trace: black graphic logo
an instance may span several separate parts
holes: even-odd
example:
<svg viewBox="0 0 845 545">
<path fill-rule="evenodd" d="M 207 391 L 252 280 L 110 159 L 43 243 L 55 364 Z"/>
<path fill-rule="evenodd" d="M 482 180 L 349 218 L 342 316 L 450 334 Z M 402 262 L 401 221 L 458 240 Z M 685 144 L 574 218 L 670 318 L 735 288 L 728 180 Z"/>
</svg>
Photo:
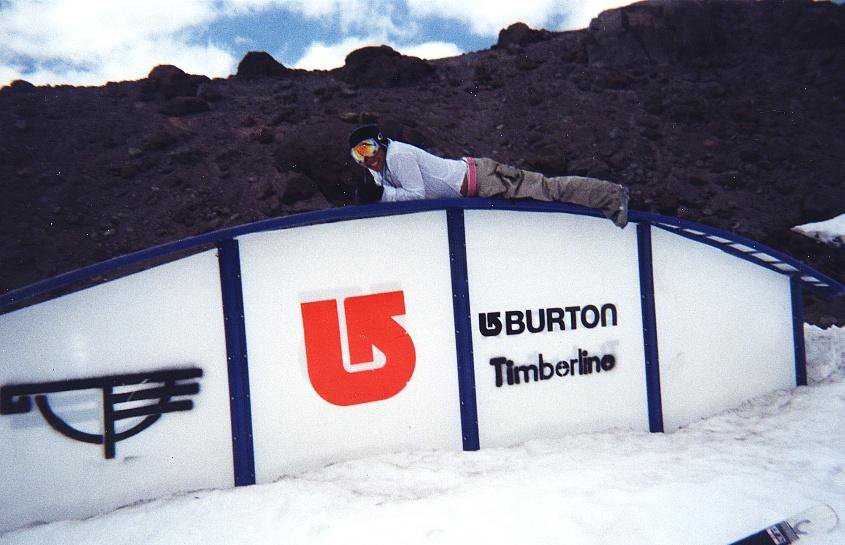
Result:
<svg viewBox="0 0 845 545">
<path fill-rule="evenodd" d="M 545 361 L 543 355 L 539 354 L 537 363 L 520 365 L 505 357 L 497 357 L 490 359 L 489 364 L 495 368 L 495 387 L 509 386 L 549 380 L 555 377 L 573 377 L 577 375 L 589 375 L 593 373 L 609 372 L 614 369 L 617 363 L 616 356 L 609 354 L 598 356 L 590 356 L 588 351 L 578 348 L 578 357 L 568 360 L 564 359 L 554 363 Z"/>
<path fill-rule="evenodd" d="M 172 400 L 173 397 L 193 395 L 199 393 L 199 384 L 195 382 L 176 383 L 203 376 L 202 368 L 188 368 L 52 382 L 7 385 L 0 388 L 0 415 L 30 413 L 33 398 L 42 416 L 53 429 L 72 439 L 83 442 L 104 445 L 104 458 L 109 459 L 114 458 L 116 443 L 138 434 L 151 426 L 165 413 L 192 410 L 193 400 Z M 104 433 L 100 435 L 83 432 L 70 426 L 52 410 L 47 398 L 49 394 L 88 389 L 102 389 L 103 425 Z M 141 421 L 127 430 L 117 432 L 114 425 L 118 420 L 143 417 Z M 116 409 L 117 404 L 156 399 L 153 403 L 141 404 L 133 403 L 132 408 Z M 114 393 L 114 388 L 141 385 L 136 389 Z"/>
<path fill-rule="evenodd" d="M 533 333 L 573 330 L 578 329 L 579 324 L 586 329 L 611 327 L 617 325 L 617 309 L 615 304 L 610 303 L 599 306 L 595 305 L 557 307 L 533 310 L 515 310 L 479 313 L 479 319 L 478 324 L 480 333 L 485 337 L 499 336 L 503 331 L 506 335 L 518 335 L 526 332 Z"/>
</svg>

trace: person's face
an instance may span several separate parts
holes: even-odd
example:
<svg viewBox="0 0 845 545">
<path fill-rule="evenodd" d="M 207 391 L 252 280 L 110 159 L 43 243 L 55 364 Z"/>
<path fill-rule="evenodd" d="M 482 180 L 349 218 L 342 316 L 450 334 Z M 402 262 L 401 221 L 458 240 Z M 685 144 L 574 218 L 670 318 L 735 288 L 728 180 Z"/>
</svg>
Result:
<svg viewBox="0 0 845 545">
<path fill-rule="evenodd" d="M 375 139 L 367 139 L 352 149 L 351 153 L 357 164 L 376 171 L 380 171 L 383 167 L 385 162 L 386 150 L 377 143 Z"/>
<path fill-rule="evenodd" d="M 383 168 L 386 155 L 386 150 L 380 145 L 375 155 L 371 157 L 364 157 L 364 165 L 368 168 L 375 171 L 379 171 Z"/>
</svg>

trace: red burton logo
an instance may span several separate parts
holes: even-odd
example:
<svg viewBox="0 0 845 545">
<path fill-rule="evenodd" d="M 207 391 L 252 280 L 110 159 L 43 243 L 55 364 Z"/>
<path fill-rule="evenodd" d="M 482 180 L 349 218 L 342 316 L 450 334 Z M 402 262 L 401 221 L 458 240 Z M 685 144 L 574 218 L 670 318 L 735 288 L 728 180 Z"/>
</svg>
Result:
<svg viewBox="0 0 845 545">
<path fill-rule="evenodd" d="M 405 314 L 404 292 L 394 291 L 368 295 L 348 297 L 343 300 L 348 346 L 348 364 L 345 360 L 341 336 L 341 318 L 338 311 L 339 301 L 335 299 L 301 303 L 308 374 L 315 391 L 326 401 L 335 405 L 347 406 L 387 399 L 399 393 L 405 386 L 414 372 L 416 353 L 412 340 L 405 329 L 392 318 Z"/>
</svg>

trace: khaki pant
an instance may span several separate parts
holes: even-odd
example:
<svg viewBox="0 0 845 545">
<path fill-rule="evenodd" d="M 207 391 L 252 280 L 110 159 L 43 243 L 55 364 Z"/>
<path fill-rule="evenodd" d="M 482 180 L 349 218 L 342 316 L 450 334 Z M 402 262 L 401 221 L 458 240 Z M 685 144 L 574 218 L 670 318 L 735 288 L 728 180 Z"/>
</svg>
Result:
<svg viewBox="0 0 845 545">
<path fill-rule="evenodd" d="M 476 169 L 476 196 L 487 198 L 520 199 L 533 199 L 543 201 L 555 201 L 580 205 L 601 210 L 605 217 L 612 218 L 619 210 L 628 191 L 621 185 L 589 177 L 571 176 L 547 177 L 539 173 L 523 170 L 497 162 L 488 158 L 474 158 Z"/>
</svg>

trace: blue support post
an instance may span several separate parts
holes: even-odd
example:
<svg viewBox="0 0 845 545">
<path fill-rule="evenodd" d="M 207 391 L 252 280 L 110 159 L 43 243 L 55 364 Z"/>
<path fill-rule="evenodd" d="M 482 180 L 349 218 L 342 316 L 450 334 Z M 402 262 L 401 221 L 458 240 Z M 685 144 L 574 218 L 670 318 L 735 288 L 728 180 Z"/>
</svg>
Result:
<svg viewBox="0 0 845 545">
<path fill-rule="evenodd" d="M 790 279 L 793 328 L 793 333 L 795 364 L 796 386 L 803 386 L 807 385 L 807 376 L 804 331 L 803 300 L 802 283 L 798 277 L 792 276 Z"/>
<path fill-rule="evenodd" d="M 234 239 L 220 241 L 217 245 L 220 270 L 228 369 L 234 472 L 234 481 L 236 486 L 255 484 L 255 472 L 246 341 L 243 298 L 238 240 Z"/>
<path fill-rule="evenodd" d="M 453 302 L 461 415 L 463 449 L 468 451 L 480 449 L 479 438 L 472 341 L 467 269 L 464 215 L 463 210 L 451 208 L 447 210 L 447 219 L 453 298 Z"/>
<path fill-rule="evenodd" d="M 649 427 L 651 432 L 664 432 L 658 351 L 654 291 L 651 233 L 651 225 L 644 222 L 637 224 L 637 236 L 642 319 L 645 359 L 645 367 L 648 405 Z"/>
</svg>

